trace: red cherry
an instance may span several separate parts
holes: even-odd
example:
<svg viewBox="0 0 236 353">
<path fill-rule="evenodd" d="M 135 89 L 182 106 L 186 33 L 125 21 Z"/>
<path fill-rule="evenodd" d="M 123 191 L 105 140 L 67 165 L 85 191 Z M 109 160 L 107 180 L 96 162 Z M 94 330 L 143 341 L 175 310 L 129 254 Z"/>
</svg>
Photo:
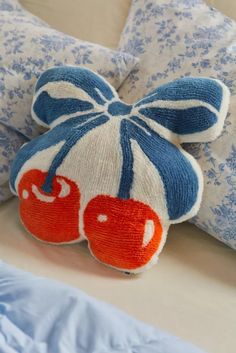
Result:
<svg viewBox="0 0 236 353">
<path fill-rule="evenodd" d="M 61 243 L 72 242 L 79 238 L 79 221 L 78 217 L 80 205 L 80 193 L 76 183 L 62 176 L 56 175 L 53 180 L 51 193 L 46 193 L 42 191 L 42 185 L 44 184 L 47 173 L 34 169 L 24 174 L 20 182 L 18 191 L 20 200 L 20 215 L 23 223 L 30 233 L 41 240 L 53 243 Z"/>
<path fill-rule="evenodd" d="M 157 251 L 159 247 L 163 232 L 161 224 L 159 219 L 155 212 L 147 205 L 141 202 L 130 199 L 126 200 L 104 195 L 99 195 L 90 201 L 87 206 L 84 215 L 84 221 L 85 233 L 90 244 L 90 248 L 95 257 L 104 263 L 120 269 L 135 269 L 146 265 Z"/>
</svg>

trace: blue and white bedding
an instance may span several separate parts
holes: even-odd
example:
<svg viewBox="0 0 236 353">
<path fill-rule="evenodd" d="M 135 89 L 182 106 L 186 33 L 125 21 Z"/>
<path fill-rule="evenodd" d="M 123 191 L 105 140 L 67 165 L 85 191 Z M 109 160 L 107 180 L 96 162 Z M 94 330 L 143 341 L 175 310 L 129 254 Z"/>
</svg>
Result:
<svg viewBox="0 0 236 353">
<path fill-rule="evenodd" d="M 15 268 L 0 261 L 0 353 L 203 353 L 201 350 L 167 333 L 138 321 L 111 306 L 90 297 L 79 290 L 45 278 L 38 277 Z"/>
</svg>

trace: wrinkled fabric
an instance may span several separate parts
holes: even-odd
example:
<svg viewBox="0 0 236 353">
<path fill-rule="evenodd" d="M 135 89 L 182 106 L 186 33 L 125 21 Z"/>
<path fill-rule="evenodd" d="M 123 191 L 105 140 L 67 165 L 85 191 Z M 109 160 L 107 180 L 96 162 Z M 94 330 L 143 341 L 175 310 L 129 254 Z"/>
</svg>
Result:
<svg viewBox="0 0 236 353">
<path fill-rule="evenodd" d="M 201 350 L 165 332 L 136 320 L 108 304 L 99 301 L 76 289 L 55 281 L 35 276 L 1 262 L 0 267 L 0 353 L 132 353 L 204 353 Z"/>
</svg>

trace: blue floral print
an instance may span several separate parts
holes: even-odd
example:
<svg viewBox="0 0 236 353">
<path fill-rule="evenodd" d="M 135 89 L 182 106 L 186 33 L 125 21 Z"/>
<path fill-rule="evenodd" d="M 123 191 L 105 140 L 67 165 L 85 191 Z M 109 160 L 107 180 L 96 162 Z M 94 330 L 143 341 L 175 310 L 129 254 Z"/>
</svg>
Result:
<svg viewBox="0 0 236 353">
<path fill-rule="evenodd" d="M 84 65 L 98 72 L 108 79 L 112 85 L 118 88 L 135 64 L 138 61 L 131 55 L 111 50 L 107 48 L 94 44 L 82 41 L 66 35 L 51 28 L 41 20 L 23 9 L 20 5 L 17 0 L 0 0 L 0 114 L 0 202 L 8 198 L 10 194 L 9 189 L 7 186 L 9 178 L 9 168 L 15 154 L 22 144 L 40 133 L 41 131 L 32 120 L 30 111 L 34 85 L 39 75 L 46 69 L 53 66 L 70 65 Z"/>
<path fill-rule="evenodd" d="M 229 88 L 231 92 L 231 99 L 230 110 L 222 133 L 219 139 L 211 143 L 201 144 L 189 144 L 184 146 L 198 161 L 204 173 L 205 181 L 204 195 L 201 208 L 197 216 L 191 221 L 198 226 L 236 250 L 236 118 L 236 23 L 213 8 L 208 6 L 201 0 L 133 0 L 125 28 L 121 37 L 119 48 L 136 56 L 140 59 L 139 68 L 136 67 L 122 86 L 119 93 L 129 103 L 134 101 L 151 91 L 157 86 L 176 78 L 188 76 L 205 77 L 210 77 L 222 80 Z"/>
</svg>

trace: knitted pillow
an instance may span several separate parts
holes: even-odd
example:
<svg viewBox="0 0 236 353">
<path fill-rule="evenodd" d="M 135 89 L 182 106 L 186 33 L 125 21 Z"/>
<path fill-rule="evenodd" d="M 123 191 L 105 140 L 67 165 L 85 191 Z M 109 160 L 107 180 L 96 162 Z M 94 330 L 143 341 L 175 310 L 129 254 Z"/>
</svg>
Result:
<svg viewBox="0 0 236 353">
<path fill-rule="evenodd" d="M 51 128 L 48 132 L 23 146 L 13 163 L 10 182 L 12 190 L 20 197 L 20 217 L 27 230 L 35 237 L 46 242 L 59 244 L 77 242 L 87 238 L 92 253 L 98 260 L 123 271 L 140 272 L 157 262 L 158 256 L 165 242 L 169 224 L 181 222 L 195 215 L 199 208 L 202 192 L 202 176 L 200 168 L 194 158 L 181 148 L 180 143 L 192 141 L 207 141 L 216 138 L 220 133 L 227 111 L 229 96 L 228 89 L 219 81 L 205 78 L 199 79 L 189 78 L 177 80 L 160 87 L 144 98 L 132 105 L 127 105 L 120 100 L 115 90 L 100 76 L 84 68 L 63 67 L 50 69 L 41 75 L 36 85 L 32 109 L 33 118 L 41 125 Z"/>
<path fill-rule="evenodd" d="M 32 120 L 30 113 L 30 109 L 32 101 L 33 88 L 38 77 L 43 71 L 52 66 L 58 66 L 67 64 L 76 65 L 84 65 L 98 72 L 109 80 L 114 87 L 118 88 L 135 64 L 137 60 L 128 54 L 111 50 L 107 48 L 94 44 L 82 41 L 66 35 L 51 28 L 38 18 L 25 11 L 16 0 L 0 0 L 0 202 L 10 196 L 9 188 L 6 187 L 9 179 L 9 166 L 20 146 L 35 136 L 39 134 L 39 128 Z"/>
<path fill-rule="evenodd" d="M 236 23 L 213 8 L 208 6 L 203 0 L 132 0 L 130 11 L 120 42 L 119 48 L 134 55 L 140 59 L 140 66 L 131 73 L 118 92 L 128 102 L 135 101 L 152 90 L 157 86 L 177 78 L 190 76 L 199 77 L 212 77 L 223 81 L 230 89 L 232 96 L 229 113 L 222 133 L 218 140 L 212 143 L 196 144 L 184 146 L 198 161 L 204 174 L 204 192 L 201 207 L 197 215 L 192 221 L 198 226 L 230 246 L 236 249 L 236 116 Z"/>
</svg>

